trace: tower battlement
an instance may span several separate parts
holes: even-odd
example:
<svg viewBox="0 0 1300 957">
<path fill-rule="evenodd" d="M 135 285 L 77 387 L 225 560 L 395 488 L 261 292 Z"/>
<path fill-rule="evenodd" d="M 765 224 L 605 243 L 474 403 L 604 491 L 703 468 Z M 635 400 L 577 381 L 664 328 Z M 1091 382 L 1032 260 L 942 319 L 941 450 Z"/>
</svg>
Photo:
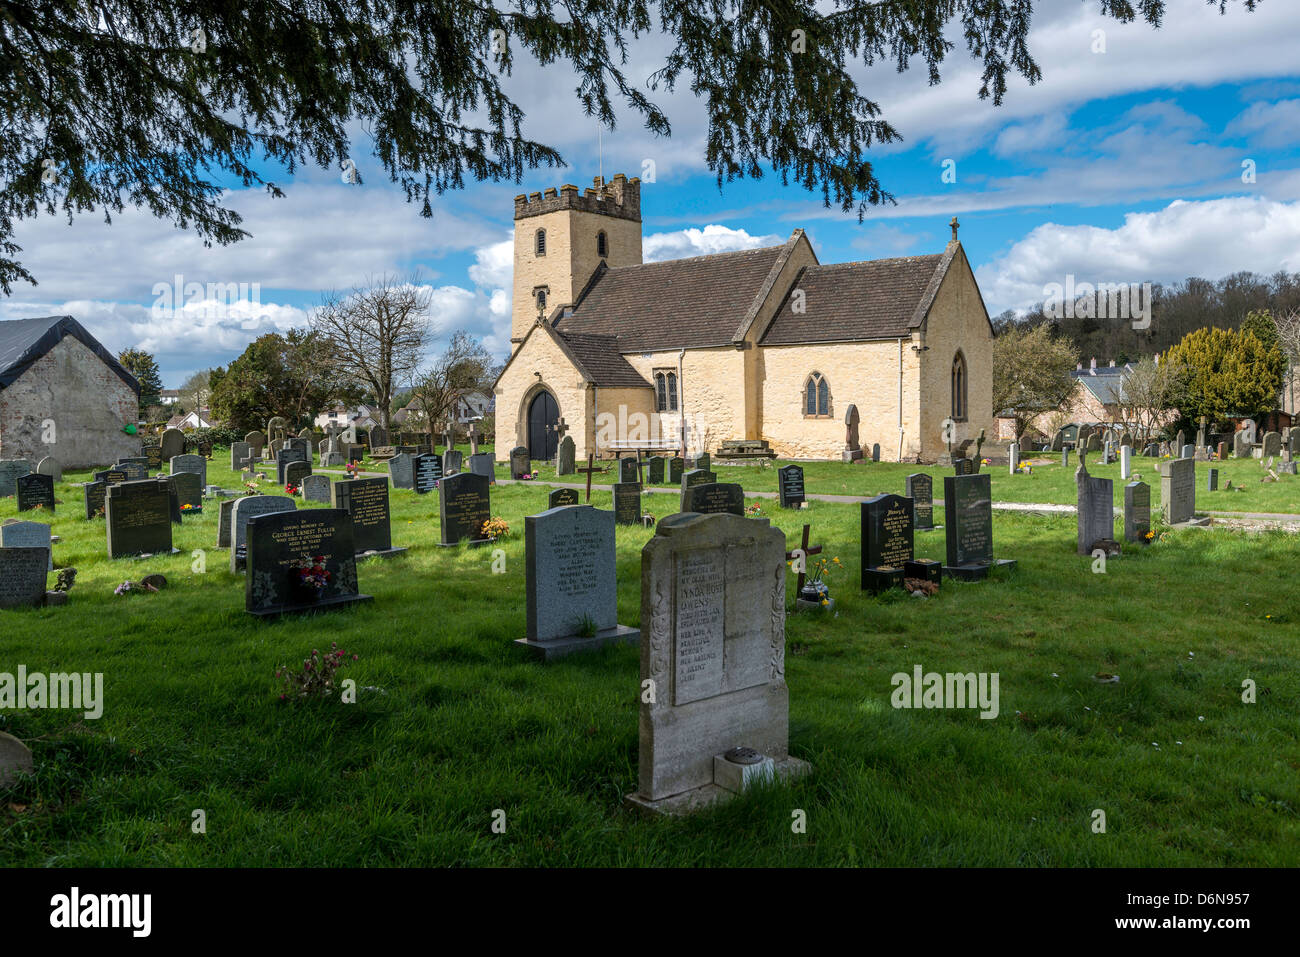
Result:
<svg viewBox="0 0 1300 957">
<path fill-rule="evenodd" d="M 518 220 L 562 210 L 578 210 L 640 222 L 640 179 L 636 177 L 630 179 L 620 172 L 606 183 L 601 176 L 593 177 L 593 185 L 580 192 L 576 185 L 566 184 L 558 188 L 550 187 L 543 191 L 515 196 L 514 220 Z"/>
</svg>

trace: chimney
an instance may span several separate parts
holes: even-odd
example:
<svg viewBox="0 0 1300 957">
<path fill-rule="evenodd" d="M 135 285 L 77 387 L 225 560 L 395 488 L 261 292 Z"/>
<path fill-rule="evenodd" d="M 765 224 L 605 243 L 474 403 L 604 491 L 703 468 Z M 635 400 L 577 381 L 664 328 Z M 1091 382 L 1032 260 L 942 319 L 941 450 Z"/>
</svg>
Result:
<svg viewBox="0 0 1300 957">
<path fill-rule="evenodd" d="M 1089 371 L 1091 375 L 1095 376 L 1097 366 L 1095 357 L 1092 357 L 1090 361 L 1090 367 Z"/>
<path fill-rule="evenodd" d="M 1082 371 L 1083 366 L 1081 362 L 1076 363 L 1076 371 Z"/>
</svg>

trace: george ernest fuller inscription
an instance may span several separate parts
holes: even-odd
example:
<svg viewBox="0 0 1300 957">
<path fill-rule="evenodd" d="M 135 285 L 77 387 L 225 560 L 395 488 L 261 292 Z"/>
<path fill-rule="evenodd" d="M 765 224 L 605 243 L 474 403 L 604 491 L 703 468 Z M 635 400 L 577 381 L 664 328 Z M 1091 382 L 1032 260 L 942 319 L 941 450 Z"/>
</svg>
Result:
<svg viewBox="0 0 1300 957">
<path fill-rule="evenodd" d="M 617 624 L 617 594 L 614 514 L 588 505 L 573 504 L 525 517 L 526 595 L 526 637 L 515 641 L 544 661 L 618 642 L 635 642 L 639 637 L 639 630 Z"/>
<path fill-rule="evenodd" d="M 263 514 L 250 519 L 247 524 L 247 548 L 246 611 L 259 617 L 318 610 L 369 600 L 370 596 L 359 594 L 350 516 L 344 510 L 329 508 Z M 303 570 L 312 567 L 324 568 L 324 578 L 305 575 Z M 320 587 L 310 584 L 313 577 Z"/>
<path fill-rule="evenodd" d="M 353 542 L 357 555 L 370 553 L 385 556 L 399 554 L 406 551 L 405 547 L 393 548 L 391 540 L 391 524 L 388 479 L 380 478 L 364 478 L 335 482 L 331 490 L 333 507 L 348 513 L 352 520 Z"/>
<path fill-rule="evenodd" d="M 473 545 L 485 543 L 488 539 L 484 537 L 483 527 L 490 517 L 490 501 L 489 484 L 486 477 L 467 472 L 443 478 L 439 488 L 440 546 L 451 546 L 465 540 Z"/>
<path fill-rule="evenodd" d="M 714 763 L 736 748 L 752 748 L 773 776 L 785 777 L 809 771 L 807 764 L 788 755 L 788 691 L 785 681 L 785 544 L 783 534 L 764 519 L 747 519 L 728 514 L 679 513 L 663 519 L 642 552 L 641 679 L 654 685 L 655 694 L 641 698 L 639 721 L 639 789 L 627 799 L 637 808 L 660 813 L 683 813 L 733 795 L 735 777 Z"/>
</svg>

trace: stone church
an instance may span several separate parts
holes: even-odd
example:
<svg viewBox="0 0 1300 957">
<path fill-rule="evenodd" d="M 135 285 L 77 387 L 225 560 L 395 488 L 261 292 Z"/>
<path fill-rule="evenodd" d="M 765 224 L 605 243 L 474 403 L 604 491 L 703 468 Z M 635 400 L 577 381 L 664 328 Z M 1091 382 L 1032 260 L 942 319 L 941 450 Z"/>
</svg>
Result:
<svg viewBox="0 0 1300 957">
<path fill-rule="evenodd" d="M 573 437 L 578 459 L 634 449 L 717 453 L 743 439 L 747 448 L 788 458 L 841 460 L 846 449 L 846 420 L 856 420 L 861 445 L 880 444 L 881 460 L 934 461 L 945 448 L 942 422 L 954 419 L 955 443 L 992 427 L 991 389 L 993 329 L 953 220 L 953 237 L 941 254 L 823 265 L 801 228 L 780 246 L 643 264 L 640 181 L 621 174 L 581 191 L 572 185 L 516 197 L 511 355 L 496 384 L 496 457 L 504 462 L 515 445 L 527 447 L 533 460 L 553 459 L 561 435 Z"/>
</svg>

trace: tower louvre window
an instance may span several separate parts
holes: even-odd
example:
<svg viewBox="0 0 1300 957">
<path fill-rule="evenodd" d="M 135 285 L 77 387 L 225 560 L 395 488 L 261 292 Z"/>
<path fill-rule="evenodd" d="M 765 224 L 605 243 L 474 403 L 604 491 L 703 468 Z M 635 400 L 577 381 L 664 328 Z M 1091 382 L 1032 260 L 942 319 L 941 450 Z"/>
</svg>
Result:
<svg viewBox="0 0 1300 957">
<path fill-rule="evenodd" d="M 544 229 L 537 229 L 535 236 L 535 255 L 542 256 L 546 255 L 546 233 Z"/>
<path fill-rule="evenodd" d="M 597 253 L 598 257 L 603 258 L 607 257 L 608 253 L 607 248 L 607 237 L 605 231 L 598 232 L 597 241 Z"/>
</svg>

